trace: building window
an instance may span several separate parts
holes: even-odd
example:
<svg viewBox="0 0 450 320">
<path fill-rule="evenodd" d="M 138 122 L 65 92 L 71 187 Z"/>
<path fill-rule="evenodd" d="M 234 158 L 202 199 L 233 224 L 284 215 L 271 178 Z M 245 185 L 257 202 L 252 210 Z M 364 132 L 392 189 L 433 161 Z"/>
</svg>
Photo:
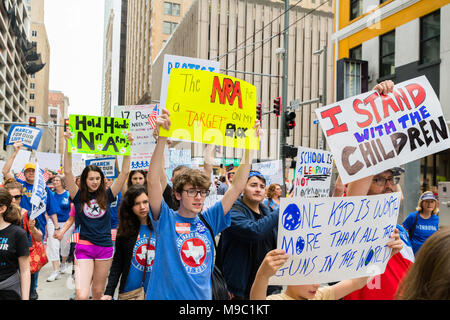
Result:
<svg viewBox="0 0 450 320">
<path fill-rule="evenodd" d="M 32 93 L 30 95 L 30 100 L 34 100 L 35 99 L 35 95 L 36 94 Z"/>
<path fill-rule="evenodd" d="M 35 79 L 35 74 L 31 74 L 30 77 L 31 79 Z"/>
<path fill-rule="evenodd" d="M 37 37 L 37 31 L 36 30 L 32 30 L 32 35 L 33 37 Z"/>
<path fill-rule="evenodd" d="M 380 77 L 383 77 L 395 74 L 395 30 L 380 36 Z"/>
<path fill-rule="evenodd" d="M 35 89 L 35 83 L 30 83 L 30 89 Z"/>
<path fill-rule="evenodd" d="M 165 15 L 180 16 L 180 4 L 176 3 L 166 2 L 164 2 L 164 13 Z"/>
<path fill-rule="evenodd" d="M 356 18 L 361 15 L 362 15 L 362 0 L 350 0 L 350 20 L 352 20 Z"/>
<path fill-rule="evenodd" d="M 420 19 L 420 63 L 426 63 L 438 61 L 440 57 L 440 11 L 438 10 L 421 18 Z"/>
<path fill-rule="evenodd" d="M 34 106 L 29 106 L 29 113 L 34 113 Z"/>
<path fill-rule="evenodd" d="M 355 47 L 351 49 L 350 48 L 349 57 L 350 59 L 361 60 L 362 58 L 362 45 L 358 45 L 360 46 Z"/>
<path fill-rule="evenodd" d="M 163 33 L 166 34 L 172 34 L 172 33 L 175 29 L 177 25 L 177 23 L 173 22 L 164 21 L 163 24 Z"/>
</svg>

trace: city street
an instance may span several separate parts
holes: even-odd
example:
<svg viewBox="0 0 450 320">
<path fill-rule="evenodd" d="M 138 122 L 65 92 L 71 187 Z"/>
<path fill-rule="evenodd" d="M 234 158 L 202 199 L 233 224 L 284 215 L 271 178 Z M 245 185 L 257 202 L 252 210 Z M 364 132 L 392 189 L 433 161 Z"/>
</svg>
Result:
<svg viewBox="0 0 450 320">
<path fill-rule="evenodd" d="M 62 274 L 60 279 L 50 282 L 46 281 L 49 276 L 52 272 L 52 265 L 50 261 L 40 270 L 39 274 L 37 291 L 38 295 L 38 300 L 68 300 L 72 296 L 75 291 L 75 287 L 74 282 L 72 279 L 71 274 Z M 70 265 L 69 270 L 72 270 L 72 265 Z"/>
</svg>

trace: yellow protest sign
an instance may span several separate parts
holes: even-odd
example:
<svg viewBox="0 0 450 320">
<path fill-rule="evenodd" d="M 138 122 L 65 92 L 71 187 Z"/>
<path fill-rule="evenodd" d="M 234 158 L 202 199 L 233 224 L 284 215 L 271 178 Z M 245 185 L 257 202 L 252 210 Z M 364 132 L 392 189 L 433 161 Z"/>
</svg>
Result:
<svg viewBox="0 0 450 320">
<path fill-rule="evenodd" d="M 243 149 L 259 150 L 259 141 L 255 134 L 254 126 L 256 118 L 256 87 L 239 79 L 221 74 L 207 71 L 180 69 L 172 69 L 169 84 L 166 101 L 166 107 L 170 114 L 171 125 L 170 130 L 160 129 L 160 135 L 177 139 Z"/>
</svg>

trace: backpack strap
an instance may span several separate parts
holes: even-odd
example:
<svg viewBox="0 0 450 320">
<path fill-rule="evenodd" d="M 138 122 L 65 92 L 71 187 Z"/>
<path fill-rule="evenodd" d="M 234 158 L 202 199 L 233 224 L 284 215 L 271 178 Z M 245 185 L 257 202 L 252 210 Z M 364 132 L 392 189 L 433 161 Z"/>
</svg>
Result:
<svg viewBox="0 0 450 320">
<path fill-rule="evenodd" d="M 416 228 L 417 222 L 418 222 L 419 212 L 416 213 L 415 221 L 413 225 L 409 231 L 409 238 L 411 242 L 412 238 L 412 237 Z"/>
<path fill-rule="evenodd" d="M 215 241 L 215 237 L 212 229 L 208 223 L 207 222 L 203 215 L 201 213 L 198 215 L 200 219 L 203 223 L 208 229 L 210 233 L 211 234 L 215 249 L 216 255 L 217 253 L 217 245 Z"/>
</svg>

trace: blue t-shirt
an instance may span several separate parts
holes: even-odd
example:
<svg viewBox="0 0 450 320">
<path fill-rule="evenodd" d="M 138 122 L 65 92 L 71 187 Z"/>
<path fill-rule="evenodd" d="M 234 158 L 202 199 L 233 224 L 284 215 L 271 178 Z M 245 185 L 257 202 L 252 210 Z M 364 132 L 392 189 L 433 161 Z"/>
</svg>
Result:
<svg viewBox="0 0 450 320">
<path fill-rule="evenodd" d="M 144 290 L 146 291 L 148 286 L 155 256 L 155 247 L 156 241 L 154 233 L 151 234 L 150 244 L 148 244 L 148 238 L 150 233 L 150 229 L 148 225 L 141 225 L 139 233 L 137 240 L 133 249 L 133 253 L 130 267 L 127 280 L 125 285 L 124 292 L 128 292 L 140 288 L 142 283 L 144 269 L 145 267 L 146 271 L 144 286 Z"/>
<path fill-rule="evenodd" d="M 122 199 L 121 192 L 119 192 L 115 199 L 115 201 L 110 204 L 111 220 L 111 228 L 113 229 L 117 229 L 118 225 L 118 210 L 120 203 Z"/>
<path fill-rule="evenodd" d="M 67 190 L 60 194 L 59 194 L 55 191 L 53 191 L 53 195 L 60 208 L 60 210 L 57 214 L 58 222 L 65 222 L 68 220 L 71 209 L 71 205 L 70 196 L 69 192 Z"/>
<path fill-rule="evenodd" d="M 439 221 L 439 217 L 436 215 L 431 215 L 431 217 L 427 219 L 423 219 L 419 214 L 416 227 L 412 236 L 411 237 L 411 244 L 415 255 L 422 245 L 434 232 L 438 231 Z M 405 228 L 408 232 L 413 227 L 416 217 L 417 211 L 409 214 L 408 216 L 402 224 Z"/>
<path fill-rule="evenodd" d="M 264 205 L 265 205 L 271 209 L 272 211 L 277 210 L 279 210 L 279 205 L 276 203 L 271 199 L 266 199 L 263 201 Z"/>
<path fill-rule="evenodd" d="M 113 246 L 111 238 L 111 224 L 110 211 L 109 209 L 110 205 L 115 199 L 110 188 L 106 189 L 107 197 L 107 203 L 106 210 L 100 208 L 96 199 L 96 193 L 90 193 L 90 199 L 89 203 L 86 203 L 81 206 L 81 192 L 79 189 L 73 200 L 75 207 L 75 220 L 80 226 L 80 239 L 89 241 L 96 246 L 109 247 Z"/>
<path fill-rule="evenodd" d="M 30 201 L 32 196 L 33 188 L 33 184 L 29 184 L 28 182 L 18 179 L 15 180 L 22 184 L 23 188 L 22 193 L 23 195 L 20 203 L 20 207 L 25 209 L 31 213 L 32 209 L 32 205 Z M 55 199 L 51 190 L 46 186 L 45 190 L 47 195 L 46 207 L 46 211 L 48 215 L 52 215 L 57 214 L 60 210 L 59 206 Z M 41 230 L 43 235 L 43 239 L 45 239 L 45 233 L 47 221 L 46 222 L 45 214 L 40 214 L 36 219 L 39 223 L 40 230 Z"/>
<path fill-rule="evenodd" d="M 151 215 L 157 242 L 155 260 L 150 278 L 150 282 L 146 294 L 146 300 L 212 300 L 211 274 L 214 258 L 214 241 L 209 231 L 197 215 L 195 218 L 184 218 L 168 207 L 166 203 L 162 200 L 161 213 L 159 219 L 156 223 Z M 231 221 L 230 214 L 224 214 L 221 200 L 202 213 L 215 235 L 230 226 Z"/>
</svg>

